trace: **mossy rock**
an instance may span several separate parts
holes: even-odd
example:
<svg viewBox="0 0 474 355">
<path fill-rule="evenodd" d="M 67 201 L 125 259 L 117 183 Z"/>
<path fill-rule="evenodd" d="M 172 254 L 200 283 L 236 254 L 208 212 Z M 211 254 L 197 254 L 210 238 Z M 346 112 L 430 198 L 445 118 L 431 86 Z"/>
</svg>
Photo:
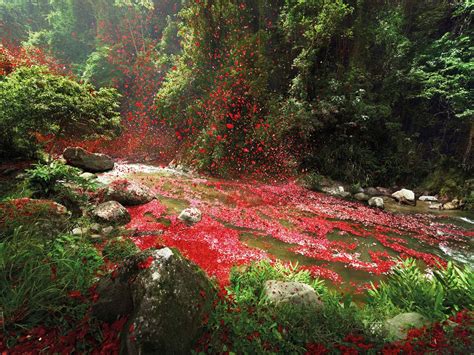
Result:
<svg viewBox="0 0 474 355">
<path fill-rule="evenodd" d="M 427 319 L 422 315 L 413 311 L 408 313 L 403 313 L 385 321 L 384 327 L 390 337 L 396 340 L 403 340 L 407 338 L 408 331 L 413 328 L 421 328 L 429 323 Z"/>
<path fill-rule="evenodd" d="M 143 251 L 127 259 L 116 273 L 115 277 L 110 276 L 100 281 L 97 291 L 100 297 L 98 301 L 94 306 L 94 313 L 97 318 L 110 322 L 121 316 L 128 316 L 129 320 L 124 329 L 134 329 L 133 333 L 123 332 L 122 337 L 123 350 L 130 354 L 183 353 L 190 353 L 195 342 L 201 334 L 204 317 L 211 312 L 216 293 L 215 287 L 201 269 L 191 262 L 185 259 L 177 250 L 166 248 Z"/>
</svg>

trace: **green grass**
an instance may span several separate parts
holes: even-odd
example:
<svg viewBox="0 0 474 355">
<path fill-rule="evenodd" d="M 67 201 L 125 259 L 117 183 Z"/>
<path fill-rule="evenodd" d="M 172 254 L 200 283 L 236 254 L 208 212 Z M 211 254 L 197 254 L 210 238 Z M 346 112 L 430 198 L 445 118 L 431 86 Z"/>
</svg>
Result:
<svg viewBox="0 0 474 355">
<path fill-rule="evenodd" d="M 10 228 L 11 233 L 2 237 L 0 244 L 0 303 L 2 310 L 4 330 L 13 331 L 38 325 L 74 325 L 75 321 L 82 319 L 88 309 L 87 303 L 71 297 L 71 293 L 76 294 L 87 295 L 89 287 L 95 282 L 97 272 L 102 265 L 102 259 L 95 248 L 85 238 L 63 234 L 59 234 L 54 237 L 46 236 L 33 224 Z"/>
</svg>

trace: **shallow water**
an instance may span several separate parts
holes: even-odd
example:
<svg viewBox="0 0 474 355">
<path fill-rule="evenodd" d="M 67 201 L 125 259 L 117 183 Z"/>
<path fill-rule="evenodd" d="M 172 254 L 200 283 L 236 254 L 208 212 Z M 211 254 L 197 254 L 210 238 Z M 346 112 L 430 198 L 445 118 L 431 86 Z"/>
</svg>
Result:
<svg viewBox="0 0 474 355">
<path fill-rule="evenodd" d="M 358 202 L 351 202 L 312 192 L 290 183 L 276 185 L 198 178 L 169 169 L 138 164 L 119 164 L 114 171 L 100 176 L 102 182 L 125 177 L 145 184 L 156 191 L 160 212 L 155 214 L 156 204 L 149 208 L 145 205 L 134 211 L 130 228 L 137 228 L 143 238 L 134 240 L 142 247 L 152 246 L 156 244 L 151 234 L 147 237 L 146 230 L 162 229 L 159 242 L 178 248 L 188 257 L 225 285 L 231 267 L 267 258 L 296 263 L 312 272 L 316 276 L 331 280 L 338 290 L 355 293 L 369 284 L 383 279 L 397 258 L 410 256 L 416 258 L 422 267 L 434 266 L 441 260 L 452 260 L 457 263 L 473 265 L 474 246 L 472 242 L 474 213 L 461 211 L 437 211 L 428 209 L 428 203 L 421 202 L 414 206 L 402 206 L 386 200 L 387 212 L 372 209 Z M 203 213 L 203 221 L 192 227 L 184 225 L 176 218 L 180 211 L 190 206 L 199 207 Z"/>
</svg>

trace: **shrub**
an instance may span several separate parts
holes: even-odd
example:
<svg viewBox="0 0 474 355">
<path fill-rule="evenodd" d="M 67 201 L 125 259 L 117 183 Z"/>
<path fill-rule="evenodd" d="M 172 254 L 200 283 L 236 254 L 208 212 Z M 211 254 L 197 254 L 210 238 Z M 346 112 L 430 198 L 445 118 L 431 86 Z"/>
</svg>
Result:
<svg viewBox="0 0 474 355">
<path fill-rule="evenodd" d="M 46 67 L 31 66 L 33 67 L 20 67 L 0 81 L 0 156 L 9 157 L 13 155 L 31 156 L 40 146 L 35 134 L 52 136 L 52 148 L 57 138 L 74 136 L 75 139 L 96 135 L 112 135 L 118 132 L 120 117 L 117 111 L 119 94 L 115 89 L 107 89 L 103 88 L 96 90 L 89 84 L 82 84 L 68 77 L 50 73 Z"/>
<path fill-rule="evenodd" d="M 87 197 L 84 192 L 95 189 L 96 184 L 80 177 L 81 170 L 64 164 L 59 161 L 54 161 L 50 164 L 45 164 L 39 163 L 35 165 L 33 169 L 26 170 L 26 179 L 28 187 L 31 191 L 34 198 L 50 198 L 64 205 L 69 208 L 76 209 L 78 205 L 82 205 L 87 201 Z"/>
<path fill-rule="evenodd" d="M 392 310 L 387 313 L 406 312 L 419 312 L 434 321 L 444 320 L 449 316 L 453 315 L 463 309 L 473 309 L 474 303 L 474 274 L 470 268 L 461 269 L 449 261 L 447 266 L 434 270 L 432 278 L 423 273 L 417 265 L 415 259 L 406 259 L 393 269 L 392 273 L 387 280 L 380 283 L 379 287 L 369 290 L 370 302 L 370 308 L 380 308 L 382 304 L 385 310 Z"/>
</svg>

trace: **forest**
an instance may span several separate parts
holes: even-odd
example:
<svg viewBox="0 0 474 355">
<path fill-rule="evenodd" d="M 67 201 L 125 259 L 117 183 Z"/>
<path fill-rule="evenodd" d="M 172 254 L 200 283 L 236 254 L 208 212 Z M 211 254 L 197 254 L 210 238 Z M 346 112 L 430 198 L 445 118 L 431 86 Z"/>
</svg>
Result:
<svg viewBox="0 0 474 355">
<path fill-rule="evenodd" d="M 0 0 L 0 353 L 186 354 L 469 353 L 474 347 L 474 59 L 473 0 Z"/>
</svg>

